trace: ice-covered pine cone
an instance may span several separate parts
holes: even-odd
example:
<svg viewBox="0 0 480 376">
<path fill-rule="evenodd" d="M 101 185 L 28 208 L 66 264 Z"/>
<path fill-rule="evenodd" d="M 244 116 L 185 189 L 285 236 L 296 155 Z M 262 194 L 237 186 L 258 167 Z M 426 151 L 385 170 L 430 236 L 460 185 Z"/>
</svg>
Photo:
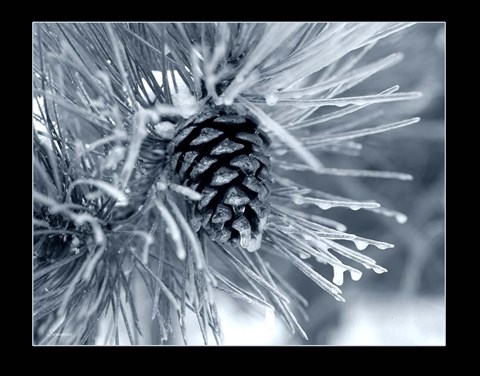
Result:
<svg viewBox="0 0 480 376">
<path fill-rule="evenodd" d="M 212 240 L 222 243 L 238 244 L 249 251 L 255 251 L 260 247 L 262 235 L 266 225 L 270 208 L 269 197 L 272 180 L 270 176 L 270 157 L 266 152 L 270 143 L 268 136 L 260 130 L 253 118 L 236 114 L 229 110 L 216 109 L 206 112 L 193 121 L 189 121 L 179 129 L 171 144 L 171 164 L 174 175 L 180 183 L 202 194 L 201 201 L 191 203 L 192 207 L 190 212 L 191 224 L 195 231 L 204 230 Z"/>
</svg>

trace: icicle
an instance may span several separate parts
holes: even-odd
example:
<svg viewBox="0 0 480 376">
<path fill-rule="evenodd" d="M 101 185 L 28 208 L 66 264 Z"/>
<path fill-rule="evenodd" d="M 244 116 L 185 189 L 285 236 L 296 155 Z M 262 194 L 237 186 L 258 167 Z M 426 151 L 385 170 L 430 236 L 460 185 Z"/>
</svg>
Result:
<svg viewBox="0 0 480 376">
<path fill-rule="evenodd" d="M 341 290 L 336 286 L 322 276 L 316 272 L 308 265 L 290 251 L 285 247 L 274 237 L 270 237 L 274 244 L 277 245 L 278 249 L 284 253 L 291 262 L 313 281 L 330 294 L 338 301 L 346 302 L 345 300 L 341 295 Z"/>
<path fill-rule="evenodd" d="M 265 101 L 268 106 L 275 106 L 278 101 L 279 97 L 278 93 L 272 92 L 273 93 L 268 93 L 265 97 Z"/>
<path fill-rule="evenodd" d="M 332 281 L 338 286 L 344 285 L 343 284 L 344 281 L 343 276 L 345 269 L 342 268 L 334 265 L 333 268 L 334 275 Z"/>
<path fill-rule="evenodd" d="M 359 253 L 349 248 L 330 240 L 325 240 L 325 243 L 334 251 L 341 255 L 361 264 L 367 269 L 373 269 L 376 273 L 380 274 L 386 272 L 386 269 L 376 264 L 375 260 L 369 257 Z"/>
<path fill-rule="evenodd" d="M 366 209 L 369 208 L 375 208 L 380 207 L 380 204 L 373 202 L 368 202 L 346 201 L 326 200 L 317 198 L 309 197 L 305 197 L 294 193 L 291 197 L 293 202 L 297 205 L 309 204 L 313 204 L 317 206 L 323 210 L 327 210 L 333 207 L 345 207 L 349 208 L 353 210 L 358 210 L 362 208 Z"/>
</svg>

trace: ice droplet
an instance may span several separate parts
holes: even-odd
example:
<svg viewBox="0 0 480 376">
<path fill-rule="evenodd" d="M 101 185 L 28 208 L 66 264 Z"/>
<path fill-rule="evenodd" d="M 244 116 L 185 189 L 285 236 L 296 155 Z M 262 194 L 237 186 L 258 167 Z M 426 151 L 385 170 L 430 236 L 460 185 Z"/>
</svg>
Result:
<svg viewBox="0 0 480 376">
<path fill-rule="evenodd" d="M 355 240 L 353 241 L 355 245 L 358 250 L 363 250 L 367 248 L 368 244 L 367 242 L 359 240 Z"/>
<path fill-rule="evenodd" d="M 333 270 L 334 274 L 333 279 L 333 283 L 337 285 L 337 286 L 341 286 L 342 285 L 344 280 L 343 275 L 343 274 L 345 270 L 344 268 L 334 265 L 333 266 Z"/>
<path fill-rule="evenodd" d="M 356 281 L 360 280 L 362 276 L 362 272 L 361 272 L 357 270 L 350 270 L 351 279 L 354 281 Z"/>
<path fill-rule="evenodd" d="M 273 92 L 272 93 L 268 93 L 265 97 L 266 104 L 269 106 L 274 106 L 277 104 L 279 97 L 277 93 Z"/>
<path fill-rule="evenodd" d="M 395 215 L 395 217 L 396 221 L 400 224 L 403 224 L 407 222 L 408 218 L 406 215 L 402 214 L 399 214 Z"/>
<path fill-rule="evenodd" d="M 318 203 L 318 207 L 323 210 L 327 210 L 333 207 L 332 206 L 332 205 L 328 203 Z"/>
<path fill-rule="evenodd" d="M 358 211 L 361 207 L 358 205 L 352 205 L 350 206 L 351 210 L 356 211 Z"/>
</svg>

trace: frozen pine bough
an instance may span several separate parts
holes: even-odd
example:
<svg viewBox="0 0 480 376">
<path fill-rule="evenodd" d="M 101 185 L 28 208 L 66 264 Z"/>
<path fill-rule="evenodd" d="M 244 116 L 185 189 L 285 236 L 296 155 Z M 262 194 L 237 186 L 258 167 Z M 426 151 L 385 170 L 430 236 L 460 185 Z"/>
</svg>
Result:
<svg viewBox="0 0 480 376">
<path fill-rule="evenodd" d="M 322 164 L 321 152 L 337 152 L 339 157 L 360 154 L 362 137 L 417 123 L 418 118 L 381 123 L 373 109 L 386 102 L 399 102 L 420 98 L 417 92 L 400 92 L 398 85 L 359 96 L 346 96 L 348 90 L 402 60 L 400 52 L 366 64 L 362 60 L 378 41 L 412 25 L 403 23 L 150 23 L 73 24 L 38 23 L 34 25 L 33 101 L 34 205 L 34 343 L 39 344 L 96 344 L 101 326 L 106 344 L 119 344 L 119 327 L 125 328 L 131 345 L 141 343 L 146 331 L 155 330 L 160 345 L 178 328 L 188 344 L 185 316 L 188 309 L 195 314 L 206 343 L 210 332 L 219 344 L 223 340 L 215 300 L 216 290 L 277 314 L 291 331 L 306 337 L 297 315 L 307 303 L 272 264 L 272 258 L 295 266 L 335 300 L 344 301 L 340 287 L 346 276 L 357 282 L 364 270 L 382 273 L 387 270 L 360 252 L 370 245 L 382 250 L 394 245 L 348 233 L 344 225 L 328 218 L 328 209 L 338 207 L 371 211 L 406 222 L 406 216 L 371 201 L 357 201 L 311 188 L 293 178 L 299 170 L 318 175 L 411 179 L 410 175 L 393 172 L 334 168 Z M 334 270 L 332 282 L 314 269 L 317 263 L 328 265 Z M 149 315 L 143 314 L 148 303 Z"/>
</svg>

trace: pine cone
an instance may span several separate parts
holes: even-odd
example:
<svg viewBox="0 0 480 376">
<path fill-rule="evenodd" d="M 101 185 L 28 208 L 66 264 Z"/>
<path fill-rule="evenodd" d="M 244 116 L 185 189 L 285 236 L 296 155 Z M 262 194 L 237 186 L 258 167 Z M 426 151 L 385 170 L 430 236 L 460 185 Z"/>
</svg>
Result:
<svg viewBox="0 0 480 376">
<path fill-rule="evenodd" d="M 252 119 L 240 116 L 230 110 L 212 110 L 181 127 L 171 143 L 171 167 L 180 183 L 202 194 L 204 198 L 192 204 L 190 219 L 192 226 L 197 232 L 203 229 L 211 239 L 221 243 L 237 244 L 250 251 L 256 251 L 260 246 L 262 236 L 270 209 L 269 197 L 272 180 L 270 176 L 270 159 L 266 152 L 271 141 Z"/>
</svg>

